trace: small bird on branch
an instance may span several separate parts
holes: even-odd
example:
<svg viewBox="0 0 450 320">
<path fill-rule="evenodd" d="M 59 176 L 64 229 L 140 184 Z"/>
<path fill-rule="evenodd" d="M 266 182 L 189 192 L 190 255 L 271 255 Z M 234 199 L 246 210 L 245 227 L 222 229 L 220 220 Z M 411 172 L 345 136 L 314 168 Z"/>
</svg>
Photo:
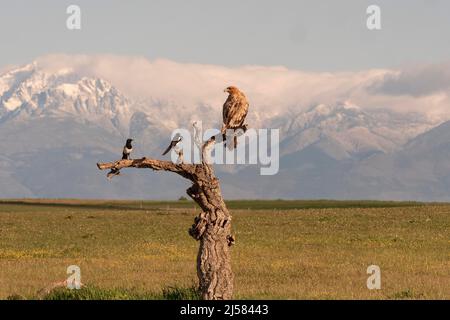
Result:
<svg viewBox="0 0 450 320">
<path fill-rule="evenodd" d="M 133 149 L 131 142 L 134 140 L 132 139 L 127 139 L 126 143 L 123 149 L 122 159 L 124 160 L 128 160 L 130 159 L 130 155 Z"/>
<path fill-rule="evenodd" d="M 131 142 L 134 140 L 132 139 L 128 139 L 127 138 L 126 143 L 123 149 L 122 156 L 122 160 L 128 160 L 130 159 L 130 155 L 133 149 Z M 111 179 L 115 176 L 120 175 L 120 170 L 115 168 L 112 168 L 107 174 L 107 178 L 110 179 Z"/>
<path fill-rule="evenodd" d="M 172 149 L 180 142 L 182 141 L 182 137 L 178 132 L 173 138 L 170 144 L 167 148 L 163 153 L 162 155 L 165 155 Z"/>
<path fill-rule="evenodd" d="M 166 155 L 167 153 L 173 149 L 177 154 L 178 155 L 178 159 L 177 162 L 183 162 L 183 150 L 177 147 L 182 140 L 182 137 L 178 132 L 173 138 L 170 144 L 167 148 L 163 153 L 162 155 Z"/>
</svg>

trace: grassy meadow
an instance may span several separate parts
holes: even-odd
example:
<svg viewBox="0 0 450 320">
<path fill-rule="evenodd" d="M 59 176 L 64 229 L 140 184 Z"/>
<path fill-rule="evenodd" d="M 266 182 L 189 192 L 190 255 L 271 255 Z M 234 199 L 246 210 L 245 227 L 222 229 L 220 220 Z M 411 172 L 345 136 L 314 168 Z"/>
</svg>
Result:
<svg viewBox="0 0 450 320">
<path fill-rule="evenodd" d="M 345 201 L 275 201 L 229 201 L 228 205 L 233 215 L 233 229 L 236 236 L 236 245 L 232 247 L 233 270 L 235 274 L 235 299 L 450 299 L 450 204 L 428 204 L 409 202 Z M 38 299 L 38 291 L 52 283 L 65 280 L 67 266 L 80 265 L 85 298 L 125 299 L 130 298 L 144 299 L 195 298 L 195 294 L 186 294 L 196 283 L 196 258 L 198 243 L 190 238 L 187 231 L 199 209 L 190 201 L 157 202 L 141 201 L 48 200 L 0 200 L 0 299 L 15 298 Z M 382 290 L 368 290 L 366 268 L 373 264 L 381 267 Z M 64 292 L 62 298 L 75 298 L 72 292 Z"/>
</svg>

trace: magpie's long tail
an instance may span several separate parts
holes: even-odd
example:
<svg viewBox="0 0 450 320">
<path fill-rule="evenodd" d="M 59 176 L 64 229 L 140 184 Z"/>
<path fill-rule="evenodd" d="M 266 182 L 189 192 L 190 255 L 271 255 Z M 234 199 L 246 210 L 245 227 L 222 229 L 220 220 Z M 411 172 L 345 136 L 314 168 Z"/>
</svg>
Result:
<svg viewBox="0 0 450 320">
<path fill-rule="evenodd" d="M 164 151 L 162 155 L 166 155 L 171 149 L 172 148 L 172 144 L 170 145 L 169 146 L 165 151 Z"/>
</svg>

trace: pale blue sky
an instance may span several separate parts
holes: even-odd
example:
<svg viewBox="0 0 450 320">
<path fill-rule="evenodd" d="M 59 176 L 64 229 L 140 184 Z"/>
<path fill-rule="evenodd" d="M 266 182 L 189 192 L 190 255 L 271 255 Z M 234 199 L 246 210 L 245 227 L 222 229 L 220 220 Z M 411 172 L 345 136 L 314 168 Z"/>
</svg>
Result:
<svg viewBox="0 0 450 320">
<path fill-rule="evenodd" d="M 318 71 L 354 70 L 395 67 L 416 63 L 450 61 L 450 0 L 327 0 L 293 1 L 233 0 L 222 1 L 210 0 L 145 0 L 139 1 L 107 0 L 38 0 L 0 0 L 0 66 L 26 63 L 41 55 L 52 53 L 105 53 L 129 55 L 141 55 L 151 59 L 165 58 L 177 61 L 235 66 L 250 64 L 267 65 L 283 65 L 289 68 Z M 82 31 L 70 31 L 66 29 L 66 9 L 69 4 L 78 4 L 82 10 Z M 369 31 L 366 27 L 366 7 L 371 4 L 378 4 L 382 10 L 382 31 Z"/>
</svg>

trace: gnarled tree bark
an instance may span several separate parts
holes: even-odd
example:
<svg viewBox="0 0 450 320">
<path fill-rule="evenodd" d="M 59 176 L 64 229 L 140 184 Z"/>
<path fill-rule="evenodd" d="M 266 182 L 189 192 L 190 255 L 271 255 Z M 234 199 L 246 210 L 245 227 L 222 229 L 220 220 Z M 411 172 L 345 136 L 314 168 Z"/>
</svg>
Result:
<svg viewBox="0 0 450 320">
<path fill-rule="evenodd" d="M 199 281 L 199 289 L 204 300 L 214 300 L 231 299 L 233 292 L 233 275 L 231 267 L 230 247 L 234 242 L 234 238 L 231 233 L 231 216 L 223 199 L 219 183 L 214 173 L 212 166 L 205 161 L 200 164 L 176 164 L 172 162 L 146 158 L 131 160 L 122 160 L 106 163 L 97 163 L 99 170 L 111 169 L 118 170 L 125 168 L 147 168 L 160 171 L 170 171 L 178 174 L 192 182 L 192 186 L 187 189 L 187 194 L 198 204 L 202 211 L 195 219 L 189 233 L 193 238 L 200 241 L 197 259 L 197 273 Z M 203 154 L 206 147 L 214 143 L 214 137 L 203 145 Z"/>
</svg>

